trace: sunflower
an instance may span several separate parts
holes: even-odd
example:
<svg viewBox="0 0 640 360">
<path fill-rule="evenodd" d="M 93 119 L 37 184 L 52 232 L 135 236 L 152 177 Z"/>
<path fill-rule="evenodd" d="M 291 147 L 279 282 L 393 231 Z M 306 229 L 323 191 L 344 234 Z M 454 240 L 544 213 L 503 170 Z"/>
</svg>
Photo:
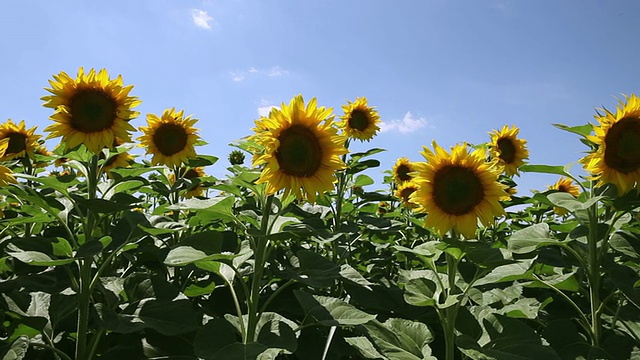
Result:
<svg viewBox="0 0 640 360">
<path fill-rule="evenodd" d="M 394 182 L 398 185 L 408 181 L 412 180 L 412 176 L 411 173 L 415 171 L 414 163 L 412 163 L 409 159 L 405 157 L 400 157 L 396 162 L 392 168 L 392 173 Z"/>
<path fill-rule="evenodd" d="M 14 178 L 12 170 L 4 166 L 0 166 L 0 186 L 5 186 L 11 183 L 17 183 L 16 179 Z M 5 138 L 0 140 L 0 157 L 4 157 L 9 144 L 9 139 Z"/>
<path fill-rule="evenodd" d="M 5 161 L 10 160 L 27 155 L 32 158 L 35 151 L 39 146 L 38 140 L 41 136 L 35 134 L 36 127 L 32 127 L 31 129 L 27 129 L 24 120 L 17 124 L 15 124 L 10 118 L 6 123 L 0 124 L 0 139 L 8 139 L 7 147 L 4 154 L 0 159 L 0 161 Z"/>
<path fill-rule="evenodd" d="M 369 141 L 380 129 L 377 124 L 380 123 L 380 118 L 378 113 L 375 108 L 367 105 L 367 99 L 364 97 L 360 98 L 356 98 L 355 102 L 348 101 L 348 104 L 342 106 L 344 113 L 341 117 L 342 121 L 338 125 L 341 127 L 348 137 L 358 139 L 362 141 Z"/>
<path fill-rule="evenodd" d="M 414 181 L 406 181 L 398 186 L 398 187 L 394 194 L 396 198 L 400 199 L 405 207 L 412 208 L 416 206 L 415 204 L 410 201 L 410 195 L 418 190 L 418 184 Z"/>
<path fill-rule="evenodd" d="M 514 126 L 510 128 L 507 124 L 500 130 L 495 130 L 489 133 L 491 135 L 490 150 L 490 154 L 493 159 L 497 159 L 498 164 L 504 168 L 503 172 L 509 176 L 519 175 L 518 168 L 524 164 L 524 160 L 529 158 L 529 153 L 526 147 L 526 140 L 517 138 L 520 129 Z"/>
<path fill-rule="evenodd" d="M 156 165 L 160 164 L 172 167 L 181 165 L 189 159 L 196 158 L 195 144 L 200 140 L 197 129 L 193 127 L 198 120 L 189 116 L 185 117 L 183 110 L 176 112 L 174 108 L 164 110 L 161 117 L 151 114 L 147 114 L 147 120 L 148 126 L 139 128 L 145 134 L 137 139 L 141 142 L 140 146 L 146 147 L 146 154 L 153 154 L 152 163 Z"/>
<path fill-rule="evenodd" d="M 67 148 L 72 148 L 83 143 L 92 153 L 99 153 L 104 147 L 111 146 L 114 136 L 127 141 L 131 140 L 129 132 L 136 129 L 127 122 L 140 114 L 130 109 L 140 104 L 138 98 L 128 95 L 134 85 L 124 86 L 121 75 L 111 80 L 105 68 L 97 72 L 92 68 L 87 75 L 81 66 L 75 80 L 64 72 L 54 76 L 54 80 L 49 81 L 51 88 L 44 88 L 54 95 L 42 97 L 45 102 L 44 106 L 55 109 L 55 113 L 49 118 L 56 122 L 44 129 L 51 132 L 47 138 L 61 137 Z"/>
<path fill-rule="evenodd" d="M 417 170 L 415 179 L 418 189 L 410 195 L 409 200 L 418 205 L 417 211 L 428 213 L 424 225 L 435 229 L 441 235 L 452 229 L 468 238 L 473 238 L 477 227 L 477 218 L 486 225 L 492 221 L 494 216 L 504 215 L 504 210 L 498 201 L 508 199 L 509 195 L 506 191 L 506 186 L 498 182 L 499 170 L 492 166 L 492 162 L 485 162 L 486 155 L 484 150 L 480 148 L 469 153 L 466 145 L 457 145 L 448 153 L 433 141 L 434 152 L 425 147 L 422 153 L 426 160 L 415 165 Z"/>
<path fill-rule="evenodd" d="M 620 101 L 615 114 L 605 110 L 605 114 L 596 116 L 600 126 L 594 126 L 595 136 L 586 137 L 598 146 L 596 150 L 580 160 L 587 172 L 592 173 L 590 179 L 598 181 L 598 186 L 610 183 L 616 186 L 620 195 L 627 193 L 640 181 L 640 136 L 640 99 L 632 94 L 625 98 L 627 103 Z"/>
<path fill-rule="evenodd" d="M 263 150 L 253 158 L 253 166 L 265 164 L 257 183 L 267 183 L 266 193 L 272 194 L 284 188 L 286 197 L 292 190 L 299 200 L 306 196 L 313 204 L 317 195 L 331 189 L 336 179 L 335 173 L 346 166 L 339 156 L 347 153 L 345 146 L 345 137 L 337 134 L 337 128 L 334 126 L 332 108 L 318 107 L 315 97 L 305 106 L 303 96 L 297 94 L 288 105 L 283 103 L 280 109 L 272 109 L 268 118 L 262 118 L 256 121 L 255 134 L 251 137 Z"/>
<path fill-rule="evenodd" d="M 179 177 L 189 180 L 194 180 L 194 179 L 206 176 L 206 174 L 203 167 L 199 167 L 189 168 L 182 167 L 179 171 Z M 191 186 L 187 191 L 184 196 L 186 198 L 199 197 L 204 195 L 204 188 L 198 182 L 195 186 Z M 170 173 L 169 178 L 169 182 L 174 183 L 175 181 L 175 175 Z"/>
<path fill-rule="evenodd" d="M 132 162 L 134 158 L 127 152 L 122 152 L 115 154 L 110 154 L 109 158 L 103 163 L 102 168 L 103 172 L 107 174 L 108 177 L 112 178 L 111 170 L 116 168 L 123 167 L 130 167 Z M 112 145 L 111 149 L 114 149 L 119 146 L 124 144 L 124 142 L 118 138 L 114 138 L 114 141 Z M 105 155 L 102 151 L 100 154 L 100 159 L 105 159 Z"/>
<path fill-rule="evenodd" d="M 580 190 L 578 186 L 574 184 L 571 178 L 560 177 L 558 181 L 555 184 L 548 187 L 551 190 L 555 190 L 559 192 L 563 192 L 568 193 L 576 197 L 580 195 Z M 554 207 L 554 212 L 559 215 L 565 215 L 569 212 L 565 209 L 560 207 Z"/>
</svg>

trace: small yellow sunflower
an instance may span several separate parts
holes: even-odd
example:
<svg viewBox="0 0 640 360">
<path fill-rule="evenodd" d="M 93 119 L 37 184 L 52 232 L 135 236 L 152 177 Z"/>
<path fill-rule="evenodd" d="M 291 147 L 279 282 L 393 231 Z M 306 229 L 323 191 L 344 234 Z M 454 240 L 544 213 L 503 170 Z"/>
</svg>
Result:
<svg viewBox="0 0 640 360">
<path fill-rule="evenodd" d="M 411 173 L 415 171 L 414 163 L 412 163 L 409 159 L 405 157 L 400 157 L 396 162 L 392 168 L 392 173 L 394 182 L 398 185 L 412 180 L 412 176 Z"/>
<path fill-rule="evenodd" d="M 498 164 L 504 168 L 504 173 L 509 176 L 519 175 L 518 168 L 524 164 L 524 160 L 528 159 L 529 155 L 529 152 L 526 147 L 526 140 L 517 138 L 520 129 L 514 126 L 510 128 L 507 124 L 500 130 L 495 130 L 490 133 L 491 137 L 490 148 L 490 154 L 493 159 L 497 159 Z"/>
<path fill-rule="evenodd" d="M 417 170 L 415 179 L 418 189 L 410 195 L 409 200 L 418 205 L 417 211 L 428 213 L 425 222 L 425 227 L 433 227 L 441 236 L 451 229 L 467 238 L 473 238 L 478 224 L 478 218 L 485 225 L 489 224 L 495 216 L 504 215 L 504 210 L 498 201 L 510 198 L 505 185 L 498 182 L 499 172 L 490 162 L 486 162 L 486 152 L 481 148 L 469 153 L 466 145 L 456 145 L 449 153 L 433 141 L 434 152 L 425 147 L 422 154 L 427 161 L 414 164 Z"/>
<path fill-rule="evenodd" d="M 122 152 L 117 154 L 109 156 L 102 166 L 102 171 L 110 178 L 112 177 L 111 170 L 116 168 L 125 167 L 123 168 L 130 167 L 132 162 L 134 158 L 127 152 Z M 122 145 L 125 143 L 118 138 L 114 138 L 114 141 L 111 148 L 114 149 L 118 146 Z M 99 158 L 104 160 L 105 156 L 102 151 L 99 156 Z"/>
<path fill-rule="evenodd" d="M 14 178 L 12 170 L 4 166 L 0 166 L 0 186 L 5 186 L 11 183 L 17 183 L 16 179 Z M 5 138 L 0 140 L 0 157 L 4 156 L 9 144 L 9 139 Z"/>
<path fill-rule="evenodd" d="M 171 167 L 180 165 L 197 156 L 195 149 L 195 144 L 201 139 L 197 133 L 197 129 L 193 127 L 198 120 L 189 116 L 185 117 L 183 110 L 176 112 L 174 108 L 164 110 L 161 117 L 151 114 L 147 114 L 147 120 L 148 126 L 139 128 L 145 134 L 137 139 L 141 142 L 140 146 L 146 147 L 146 154 L 153 154 L 152 161 L 153 165 L 161 164 Z"/>
<path fill-rule="evenodd" d="M 28 156 L 32 158 L 35 151 L 39 146 L 38 140 L 42 135 L 35 135 L 35 131 L 37 127 L 33 127 L 27 130 L 24 120 L 17 124 L 15 124 L 10 118 L 6 123 L 0 124 L 0 139 L 8 139 L 8 143 L 4 155 L 0 159 L 0 161 L 5 161 L 14 159 L 19 157 Z"/>
<path fill-rule="evenodd" d="M 345 131 L 346 136 L 364 141 L 368 141 L 375 136 L 380 129 L 378 125 L 380 122 L 380 118 L 378 113 L 375 108 L 367 105 L 367 100 L 364 96 L 360 98 L 356 98 L 355 102 L 348 101 L 348 104 L 342 106 L 344 113 L 341 117 L 342 121 L 337 125 Z"/>
<path fill-rule="evenodd" d="M 197 178 L 206 176 L 206 174 L 203 167 L 188 168 L 182 167 L 179 171 L 179 176 L 185 179 L 192 180 Z M 204 195 L 204 188 L 198 182 L 198 184 L 189 188 L 184 195 L 185 198 L 200 197 Z M 169 178 L 169 182 L 174 183 L 175 181 L 175 175 L 170 173 Z"/>
<path fill-rule="evenodd" d="M 405 207 L 409 208 L 413 208 L 417 205 L 410 201 L 410 195 L 418 190 L 418 184 L 414 181 L 406 181 L 398 186 L 394 194 L 396 198 L 400 199 Z"/>
<path fill-rule="evenodd" d="M 587 172 L 591 173 L 590 180 L 598 180 L 598 187 L 610 182 L 616 186 L 620 195 L 625 194 L 638 184 L 640 178 L 640 99 L 632 94 L 625 98 L 627 103 L 620 101 L 615 114 L 605 110 L 605 114 L 594 117 L 599 121 L 599 126 L 594 126 L 595 135 L 586 137 L 598 146 L 596 150 L 580 160 Z"/>
<path fill-rule="evenodd" d="M 267 183 L 267 193 L 272 194 L 284 188 L 285 196 L 293 192 L 299 200 L 306 196 L 311 203 L 315 202 L 316 195 L 332 189 L 336 178 L 335 173 L 346 166 L 339 156 L 347 153 L 345 146 L 345 137 L 337 134 L 337 128 L 334 126 L 332 108 L 318 107 L 315 97 L 305 106 L 302 95 L 296 95 L 288 105 L 283 103 L 280 109 L 272 109 L 268 118 L 262 118 L 256 121 L 255 134 L 250 137 L 264 150 L 253 158 L 253 166 L 265 164 L 257 183 Z"/>
<path fill-rule="evenodd" d="M 90 151 L 97 154 L 104 148 L 111 145 L 115 136 L 126 141 L 131 141 L 130 131 L 136 131 L 127 121 L 139 116 L 138 112 L 131 110 L 141 103 L 137 98 L 129 95 L 134 85 L 124 86 L 121 75 L 111 80 L 105 68 L 97 72 L 92 68 L 87 75 L 81 67 L 75 80 L 64 72 L 53 76 L 54 80 L 49 81 L 51 88 L 44 88 L 54 95 L 42 97 L 45 102 L 44 106 L 55 109 L 55 113 L 49 118 L 56 122 L 44 129 L 51 132 L 47 138 L 62 137 L 68 149 L 82 144 Z"/>
<path fill-rule="evenodd" d="M 580 195 L 580 188 L 575 184 L 571 178 L 560 177 L 558 181 L 555 184 L 548 187 L 551 190 L 556 190 L 559 192 L 565 192 L 570 194 L 576 197 Z M 560 207 L 554 207 L 554 212 L 559 215 L 565 215 L 569 212 L 565 209 Z"/>
</svg>

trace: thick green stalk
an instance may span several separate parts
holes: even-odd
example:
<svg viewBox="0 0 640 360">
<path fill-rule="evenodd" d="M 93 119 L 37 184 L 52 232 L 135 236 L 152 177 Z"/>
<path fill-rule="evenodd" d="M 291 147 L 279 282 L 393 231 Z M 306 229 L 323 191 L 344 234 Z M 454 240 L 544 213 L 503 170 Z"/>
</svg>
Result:
<svg viewBox="0 0 640 360">
<path fill-rule="evenodd" d="M 445 354 L 446 360 L 454 360 L 455 354 L 455 326 L 458 310 L 458 306 L 450 306 L 444 309 L 444 315 L 445 321 L 443 325 L 444 329 L 446 352 Z M 447 297 L 453 296 L 455 291 L 455 281 L 457 273 L 457 260 L 450 254 L 446 253 L 448 284 L 449 288 L 447 292 Z"/>
<path fill-rule="evenodd" d="M 79 260 L 79 277 L 80 275 L 78 298 L 78 316 L 76 346 L 76 359 L 81 360 L 90 360 L 90 355 L 88 348 L 89 318 L 91 295 L 91 285 L 92 279 L 91 275 L 93 259 L 88 258 Z M 96 199 L 98 176 L 97 170 L 98 156 L 94 155 L 91 159 L 88 167 L 86 176 L 88 193 L 87 194 L 89 200 Z M 96 225 L 96 216 L 91 210 L 87 209 L 87 225 L 85 231 L 85 242 L 93 241 L 93 232 Z"/>
<path fill-rule="evenodd" d="M 599 292 L 600 284 L 600 267 L 598 245 L 598 232 L 597 203 L 595 203 L 588 209 L 589 225 L 588 245 L 589 249 L 589 265 L 588 269 L 591 318 L 591 331 L 593 335 L 592 346 L 599 346 L 601 331 L 601 322 L 599 310 L 600 306 L 600 296 Z M 590 194 L 594 197 L 594 185 L 592 181 Z"/>
<path fill-rule="evenodd" d="M 266 257 L 268 245 L 268 234 L 269 220 L 273 199 L 273 195 L 268 195 L 263 205 L 260 237 L 255 239 L 257 244 L 254 250 L 254 269 L 249 302 L 247 332 L 243 343 L 250 343 L 255 341 L 255 334 L 258 322 L 261 315 L 259 308 L 259 302 L 261 286 L 261 280 L 264 266 L 266 262 Z"/>
</svg>

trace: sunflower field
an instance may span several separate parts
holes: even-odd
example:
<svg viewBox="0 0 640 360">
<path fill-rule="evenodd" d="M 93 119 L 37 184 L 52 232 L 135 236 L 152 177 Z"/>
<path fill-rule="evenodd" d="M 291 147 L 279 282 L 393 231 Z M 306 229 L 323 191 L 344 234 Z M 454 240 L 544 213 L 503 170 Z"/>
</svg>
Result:
<svg viewBox="0 0 640 360">
<path fill-rule="evenodd" d="M 624 96 L 615 110 L 597 109 L 594 122 L 572 127 L 555 123 L 556 128 L 573 133 L 585 146 L 585 156 L 578 160 L 587 175 L 575 176 L 565 166 L 527 164 L 529 153 L 516 125 L 490 131 L 484 144 L 459 143 L 448 150 L 434 142 L 424 147 L 420 163 L 400 158 L 391 169 L 379 169 L 379 147 L 355 153 L 348 148 L 354 142 L 374 143 L 381 118 L 364 96 L 342 105 L 342 114 L 298 95 L 256 122 L 222 159 L 230 164 L 225 179 L 208 176 L 205 169 L 220 159 L 197 151 L 205 142 L 197 130 L 197 119 L 174 107 L 146 117 L 146 126 L 133 127 L 140 101 L 120 75 L 112 79 L 106 70 L 78 70 L 76 78 L 62 72 L 52 77 L 43 105 L 51 109 L 50 124 L 41 135 L 21 121 L 0 124 L 0 359 L 203 359 L 212 360 L 259 359 L 508 360 L 531 359 L 640 359 L 640 99 L 634 95 Z M 558 182 L 527 197 L 516 194 L 517 178 L 532 172 L 555 174 Z M 373 169 L 387 173 L 379 185 L 367 173 Z M 60 140 L 53 150 L 45 149 L 44 138 Z M 146 150 L 145 156 L 130 155 L 136 146 Z"/>
</svg>

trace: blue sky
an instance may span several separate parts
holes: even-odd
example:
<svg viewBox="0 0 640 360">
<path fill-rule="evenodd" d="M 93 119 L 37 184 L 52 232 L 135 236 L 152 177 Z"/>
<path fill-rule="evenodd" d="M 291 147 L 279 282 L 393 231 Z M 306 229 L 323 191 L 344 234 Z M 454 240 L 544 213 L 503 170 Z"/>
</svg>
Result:
<svg viewBox="0 0 640 360">
<path fill-rule="evenodd" d="M 136 127 L 146 124 L 145 116 L 174 106 L 197 118 L 201 136 L 209 143 L 198 152 L 220 157 L 219 163 L 207 169 L 208 174 L 225 177 L 230 142 L 250 134 L 254 119 L 271 106 L 289 101 L 295 94 L 318 98 L 318 104 L 333 108 L 337 116 L 342 115 L 341 104 L 365 95 L 381 114 L 384 131 L 368 143 L 351 146 L 356 151 L 378 146 L 388 151 L 378 156 L 383 165 L 369 174 L 379 180 L 400 156 L 422 161 L 420 150 L 434 140 L 446 148 L 463 141 L 478 144 L 489 140 L 488 132 L 511 123 L 521 128 L 520 136 L 528 141 L 531 163 L 561 165 L 577 162 L 586 148 L 575 136 L 552 127 L 552 123 L 579 125 L 594 121 L 595 107 L 614 108 L 621 94 L 639 93 L 640 79 L 637 21 L 640 10 L 640 1 L 572 0 L 514 1 L 498 0 L 476 1 L 417 0 L 404 2 L 372 0 L 275 1 L 241 0 L 192 1 L 184 0 L 48 1 L 1 0 L 0 5 L 0 82 L 4 89 L 0 98 L 0 120 L 25 120 L 29 127 L 37 125 L 40 134 L 50 122 L 51 110 L 40 106 L 51 75 L 64 71 L 75 77 L 78 67 L 107 69 L 112 76 L 122 74 L 125 84 L 135 84 L 132 94 L 141 98 L 140 117 L 131 123 Z M 517 180 L 521 195 L 553 183 L 556 176 L 524 174 Z M 59 139 L 52 139 L 47 144 L 54 147 Z M 579 164 L 572 171 L 581 174 Z"/>
</svg>

